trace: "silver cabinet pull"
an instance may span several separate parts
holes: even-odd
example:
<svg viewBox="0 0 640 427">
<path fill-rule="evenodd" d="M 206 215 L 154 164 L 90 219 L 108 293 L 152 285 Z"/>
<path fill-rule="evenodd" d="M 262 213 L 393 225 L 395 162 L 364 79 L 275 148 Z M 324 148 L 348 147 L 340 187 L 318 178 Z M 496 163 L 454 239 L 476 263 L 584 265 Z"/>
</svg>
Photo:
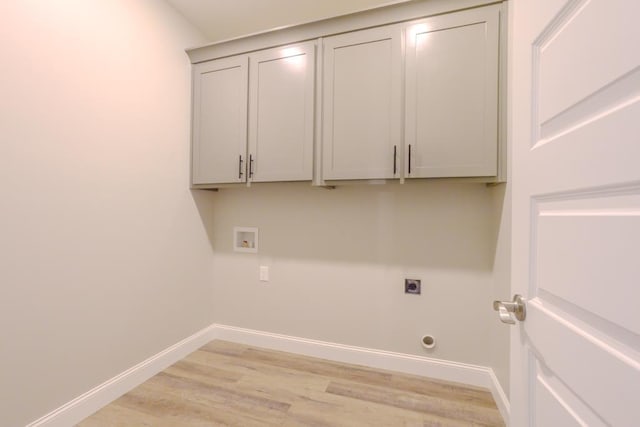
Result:
<svg viewBox="0 0 640 427">
<path fill-rule="evenodd" d="M 397 172 L 397 147 L 398 146 L 394 145 L 393 158 L 393 175 L 395 176 Z"/>
<path fill-rule="evenodd" d="M 242 179 L 243 173 L 243 162 L 242 155 L 239 155 L 239 164 L 238 175 L 238 179 Z"/>
<path fill-rule="evenodd" d="M 498 312 L 499 317 L 502 322 L 508 324 L 515 324 L 517 319 L 519 321 L 524 321 L 526 317 L 526 300 L 520 295 L 515 295 L 512 301 L 493 301 L 493 309 Z"/>
</svg>

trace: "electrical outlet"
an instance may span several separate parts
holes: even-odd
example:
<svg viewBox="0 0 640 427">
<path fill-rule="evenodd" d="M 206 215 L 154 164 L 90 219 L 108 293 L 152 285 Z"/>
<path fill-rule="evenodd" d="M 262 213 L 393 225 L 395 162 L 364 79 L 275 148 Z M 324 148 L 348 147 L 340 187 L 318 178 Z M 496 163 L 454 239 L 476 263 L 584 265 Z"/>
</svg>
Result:
<svg viewBox="0 0 640 427">
<path fill-rule="evenodd" d="M 419 279 L 405 279 L 405 293 L 408 294 L 413 294 L 420 295 L 421 293 L 421 280 Z"/>
</svg>

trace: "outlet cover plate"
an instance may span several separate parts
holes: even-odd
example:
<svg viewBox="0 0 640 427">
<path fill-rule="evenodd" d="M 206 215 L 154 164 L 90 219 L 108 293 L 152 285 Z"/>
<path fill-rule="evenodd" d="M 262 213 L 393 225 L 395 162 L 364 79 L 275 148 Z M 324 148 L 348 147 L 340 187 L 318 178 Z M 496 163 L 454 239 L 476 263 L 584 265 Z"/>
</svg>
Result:
<svg viewBox="0 0 640 427">
<path fill-rule="evenodd" d="M 260 266 L 259 273 L 259 280 L 262 282 L 268 282 L 269 280 L 269 267 L 267 266 Z"/>
</svg>

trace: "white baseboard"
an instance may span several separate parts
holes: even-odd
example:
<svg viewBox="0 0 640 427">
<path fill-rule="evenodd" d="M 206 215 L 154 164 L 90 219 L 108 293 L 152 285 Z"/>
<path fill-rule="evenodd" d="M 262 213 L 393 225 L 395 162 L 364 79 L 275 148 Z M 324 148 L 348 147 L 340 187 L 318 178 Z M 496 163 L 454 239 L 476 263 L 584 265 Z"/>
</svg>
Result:
<svg viewBox="0 0 640 427">
<path fill-rule="evenodd" d="M 37 420 L 27 425 L 27 427 L 66 427 L 74 425 L 166 368 L 212 340 L 215 333 L 215 325 L 211 325 L 187 338 L 127 370 L 76 398 Z"/>
<path fill-rule="evenodd" d="M 491 381 L 489 388 L 495 401 L 498 408 L 504 420 L 506 425 L 510 425 L 510 402 L 503 389 L 492 368 L 490 371 Z"/>
<path fill-rule="evenodd" d="M 27 427 L 67 427 L 77 423 L 182 358 L 214 339 L 220 339 L 254 346 L 283 351 L 340 362 L 405 373 L 486 388 L 490 390 L 505 421 L 509 421 L 509 402 L 500 384 L 491 368 L 425 357 L 346 345 L 216 324 L 215 323 L 155 355 L 98 386 L 28 425 Z"/>
<path fill-rule="evenodd" d="M 467 384 L 486 388 L 490 388 L 490 381 L 489 368 L 473 365 L 399 353 L 340 344 L 246 329 L 222 325 L 215 325 L 214 333 L 217 339 L 225 340 L 260 347 L 341 362 L 400 372 Z"/>
</svg>

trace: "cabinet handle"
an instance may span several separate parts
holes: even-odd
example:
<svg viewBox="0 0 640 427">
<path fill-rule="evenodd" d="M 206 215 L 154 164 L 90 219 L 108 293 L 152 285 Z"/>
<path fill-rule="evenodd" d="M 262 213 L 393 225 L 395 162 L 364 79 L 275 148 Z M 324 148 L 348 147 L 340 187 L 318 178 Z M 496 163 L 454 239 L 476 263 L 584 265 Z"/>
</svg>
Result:
<svg viewBox="0 0 640 427">
<path fill-rule="evenodd" d="M 238 175 L 239 179 L 242 179 L 243 173 L 242 169 L 243 167 L 243 162 L 242 155 L 239 155 L 239 173 Z"/>
<path fill-rule="evenodd" d="M 409 144 L 408 147 L 408 174 L 411 174 L 411 144 Z"/>
<path fill-rule="evenodd" d="M 393 175 L 395 176 L 397 172 L 397 147 L 398 146 L 394 145 L 393 160 Z"/>
<path fill-rule="evenodd" d="M 252 156 L 250 153 L 249 166 L 249 178 L 252 178 L 253 176 L 253 161 L 254 161 Z"/>
</svg>

